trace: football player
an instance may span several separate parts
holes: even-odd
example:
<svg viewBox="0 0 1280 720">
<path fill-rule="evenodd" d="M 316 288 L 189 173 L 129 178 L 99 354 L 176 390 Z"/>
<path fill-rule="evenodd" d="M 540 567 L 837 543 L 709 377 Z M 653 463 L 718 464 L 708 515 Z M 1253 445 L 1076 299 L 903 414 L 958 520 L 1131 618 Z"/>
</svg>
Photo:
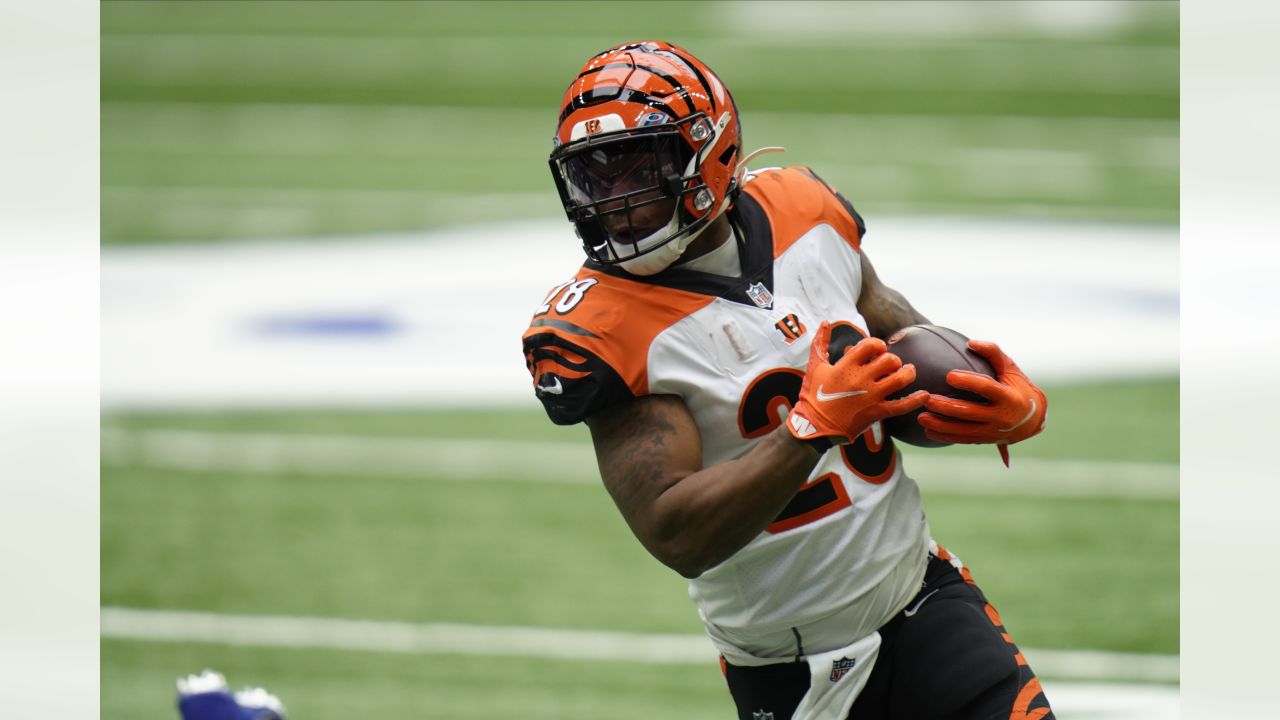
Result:
<svg viewBox="0 0 1280 720">
<path fill-rule="evenodd" d="M 881 340 L 905 325 L 928 322 L 901 294 L 882 284 L 862 246 L 866 224 L 848 201 L 805 166 L 747 171 L 737 107 L 718 76 L 685 49 L 666 42 L 644 41 L 617 46 L 592 57 L 572 81 L 561 104 L 549 163 L 559 195 L 588 258 L 575 275 L 546 294 L 522 340 L 536 395 L 556 424 L 588 424 L 605 485 L 638 541 L 657 559 L 689 579 L 690 594 L 715 646 L 740 718 L 892 719 L 1052 717 L 1039 683 L 963 564 L 932 540 L 918 491 L 880 420 L 926 406 L 920 422 L 935 440 L 1012 445 L 1042 430 L 1045 396 L 994 343 L 971 344 L 996 369 L 996 379 L 953 371 L 948 381 L 987 398 L 985 405 L 917 392 L 890 400 L 915 377 Z"/>
</svg>

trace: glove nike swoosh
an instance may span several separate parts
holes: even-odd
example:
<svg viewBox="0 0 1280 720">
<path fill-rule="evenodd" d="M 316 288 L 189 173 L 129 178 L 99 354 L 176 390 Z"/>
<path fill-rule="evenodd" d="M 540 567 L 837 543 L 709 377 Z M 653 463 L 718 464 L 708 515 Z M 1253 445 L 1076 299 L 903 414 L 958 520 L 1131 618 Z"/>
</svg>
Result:
<svg viewBox="0 0 1280 720">
<path fill-rule="evenodd" d="M 1037 410 L 1037 403 L 1033 397 L 1031 400 L 1031 406 L 1026 416 L 1009 428 L 1003 428 L 999 429 L 999 432 L 1006 433 L 1011 431 L 1021 426 L 1034 416 Z"/>
<path fill-rule="evenodd" d="M 828 394 L 823 392 L 822 386 L 819 386 L 816 393 L 816 399 L 821 402 L 826 402 L 842 398 L 855 396 L 862 394 L 866 394 L 867 390 L 855 390 L 844 392 L 840 392 Z"/>
</svg>

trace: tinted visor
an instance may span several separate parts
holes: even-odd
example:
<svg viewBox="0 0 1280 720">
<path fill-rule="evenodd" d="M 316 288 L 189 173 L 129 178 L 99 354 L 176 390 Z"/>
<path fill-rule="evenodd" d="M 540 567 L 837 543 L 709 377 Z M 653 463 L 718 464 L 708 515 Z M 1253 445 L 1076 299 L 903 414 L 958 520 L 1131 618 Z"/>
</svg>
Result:
<svg viewBox="0 0 1280 720">
<path fill-rule="evenodd" d="M 678 138 L 673 134 L 664 136 L 645 136 L 622 139 L 611 143 L 585 148 L 565 158 L 561 164 L 569 193 L 575 204 L 597 203 L 640 192 L 664 190 L 662 180 L 669 179 L 675 182 L 666 190 L 678 191 L 680 178 L 688 159 L 677 152 Z"/>
<path fill-rule="evenodd" d="M 692 158 L 692 151 L 675 130 L 625 137 L 576 148 L 555 159 L 566 211 L 577 226 L 590 255 L 601 262 L 618 261 L 641 254 L 661 244 L 663 239 L 650 237 L 672 221 L 685 188 L 684 173 Z"/>
</svg>

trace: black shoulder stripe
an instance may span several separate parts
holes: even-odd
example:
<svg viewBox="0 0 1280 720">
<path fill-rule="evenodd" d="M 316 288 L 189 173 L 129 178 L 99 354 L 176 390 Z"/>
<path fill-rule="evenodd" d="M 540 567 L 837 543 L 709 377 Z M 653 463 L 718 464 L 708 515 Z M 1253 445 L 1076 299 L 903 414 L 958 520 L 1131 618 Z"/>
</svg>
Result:
<svg viewBox="0 0 1280 720">
<path fill-rule="evenodd" d="M 548 327 L 560 330 L 571 334 L 593 338 L 598 338 L 599 336 L 592 332 L 573 323 L 560 319 L 543 317 L 533 321 L 530 326 L 533 327 Z"/>
<path fill-rule="evenodd" d="M 532 374 L 541 361 L 548 360 L 563 366 L 570 370 L 587 373 L 591 372 L 591 362 L 575 362 L 568 359 L 564 354 L 553 347 L 539 346 L 526 351 L 526 363 Z"/>
<path fill-rule="evenodd" d="M 835 196 L 854 220 L 858 229 L 859 236 L 859 240 L 866 235 L 866 228 L 864 220 L 852 205 L 841 193 L 837 191 L 811 169 L 807 167 L 799 167 L 800 170 L 809 176 L 823 184 L 824 187 Z"/>
<path fill-rule="evenodd" d="M 866 234 L 866 226 L 862 217 L 845 197 L 840 193 L 836 191 L 835 195 L 854 220 L 857 226 L 859 235 L 859 242 Z"/>
<path fill-rule="evenodd" d="M 836 191 L 822 178 L 814 171 L 810 168 L 805 166 L 796 166 L 796 169 L 813 179 L 823 184 L 829 192 L 836 193 Z"/>
</svg>

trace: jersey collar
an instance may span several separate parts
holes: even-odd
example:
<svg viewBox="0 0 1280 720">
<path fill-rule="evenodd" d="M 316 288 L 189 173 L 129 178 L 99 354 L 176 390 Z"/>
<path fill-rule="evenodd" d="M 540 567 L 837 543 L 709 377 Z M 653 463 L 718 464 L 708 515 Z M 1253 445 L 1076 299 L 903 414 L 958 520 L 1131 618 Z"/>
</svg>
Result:
<svg viewBox="0 0 1280 720">
<path fill-rule="evenodd" d="M 677 265 L 651 276 L 631 275 L 615 265 L 602 265 L 588 259 L 584 266 L 592 270 L 632 281 L 712 296 L 753 307 L 771 307 L 772 302 L 764 303 L 761 299 L 766 296 L 771 298 L 773 290 L 773 237 L 768 219 L 759 203 L 747 193 L 739 193 L 735 202 L 728 212 L 737 242 L 743 271 L 741 277 L 728 277 L 682 267 Z M 766 291 L 762 296 L 760 287 Z"/>
</svg>

